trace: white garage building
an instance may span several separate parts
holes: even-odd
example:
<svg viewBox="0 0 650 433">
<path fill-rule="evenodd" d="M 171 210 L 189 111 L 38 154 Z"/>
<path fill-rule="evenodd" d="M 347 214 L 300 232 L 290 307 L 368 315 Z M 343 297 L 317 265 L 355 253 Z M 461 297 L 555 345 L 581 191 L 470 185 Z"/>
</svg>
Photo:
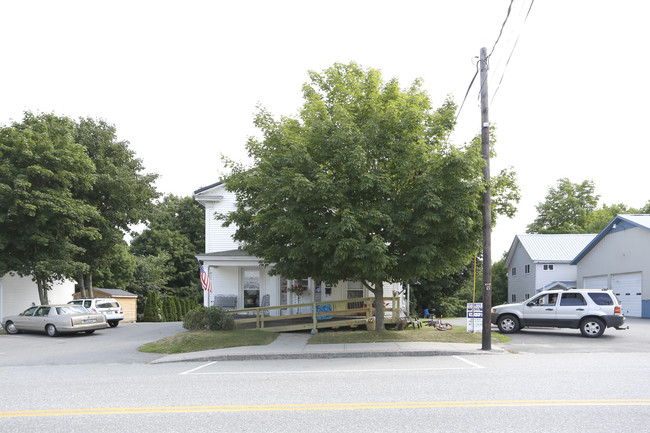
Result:
<svg viewBox="0 0 650 433">
<path fill-rule="evenodd" d="M 650 317 L 650 214 L 641 215 L 619 215 L 580 252 L 571 263 L 577 266 L 577 287 L 592 288 L 604 288 L 613 290 L 622 304 L 623 313 L 630 317 Z"/>
</svg>

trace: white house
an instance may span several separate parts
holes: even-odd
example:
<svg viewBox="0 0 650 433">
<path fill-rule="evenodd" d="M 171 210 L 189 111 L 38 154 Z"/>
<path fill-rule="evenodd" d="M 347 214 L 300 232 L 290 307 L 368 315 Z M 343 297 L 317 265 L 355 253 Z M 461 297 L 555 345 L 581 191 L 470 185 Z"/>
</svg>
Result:
<svg viewBox="0 0 650 433">
<path fill-rule="evenodd" d="M 579 287 L 590 288 L 603 288 L 613 290 L 622 304 L 623 313 L 627 316 L 634 317 L 650 317 L 650 214 L 642 215 L 619 215 L 587 245 L 576 256 L 571 263 L 577 266 L 577 282 Z"/>
<path fill-rule="evenodd" d="M 29 277 L 22 277 L 10 272 L 0 278 L 0 316 L 5 317 L 5 316 L 18 314 L 22 312 L 34 303 L 39 306 L 40 302 L 36 283 Z M 52 288 L 48 293 L 48 297 L 51 304 L 62 303 L 66 303 L 71 300 L 74 292 L 75 283 L 72 281 L 66 281 L 53 284 Z"/>
<path fill-rule="evenodd" d="M 540 290 L 555 288 L 577 288 L 577 266 L 570 262 L 597 236 L 593 234 L 525 234 L 515 236 L 504 264 L 508 271 L 508 296 L 509 302 L 522 302 Z"/>
<path fill-rule="evenodd" d="M 281 276 L 270 276 L 267 268 L 260 266 L 260 258 L 248 255 L 245 251 L 238 249 L 239 245 L 233 239 L 235 227 L 223 227 L 221 221 L 215 219 L 215 213 L 227 213 L 235 210 L 236 199 L 235 194 L 226 190 L 224 185 L 220 182 L 194 191 L 194 197 L 205 209 L 205 253 L 197 255 L 209 277 L 213 288 L 212 296 L 204 292 L 204 305 L 227 305 L 234 308 L 245 308 L 271 305 L 275 306 L 311 302 L 320 302 L 373 296 L 359 282 L 343 281 L 332 285 L 314 281 L 306 276 L 301 280 L 288 280 Z M 400 284 L 384 283 L 384 295 L 391 298 L 393 291 L 400 291 Z M 289 290 L 290 286 L 300 285 L 308 288 L 303 296 L 299 298 Z"/>
</svg>

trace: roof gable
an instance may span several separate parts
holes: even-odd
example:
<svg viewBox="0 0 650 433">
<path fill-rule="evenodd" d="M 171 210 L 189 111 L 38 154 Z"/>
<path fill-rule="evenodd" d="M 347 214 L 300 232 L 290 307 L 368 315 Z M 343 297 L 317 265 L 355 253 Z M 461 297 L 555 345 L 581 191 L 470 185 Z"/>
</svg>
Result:
<svg viewBox="0 0 650 433">
<path fill-rule="evenodd" d="M 622 215 L 618 215 L 587 245 L 584 248 L 573 260 L 571 263 L 575 265 L 595 247 L 603 238 L 609 234 L 634 228 L 641 228 L 646 230 L 650 230 L 650 214 L 624 214 Z"/>
<path fill-rule="evenodd" d="M 533 262 L 566 263 L 570 263 L 594 238 L 596 234 L 525 234 L 516 236 L 510 249 L 504 266 L 509 267 L 520 244 Z"/>
<path fill-rule="evenodd" d="M 217 202 L 223 200 L 225 195 L 232 194 L 225 189 L 225 184 L 221 182 L 217 182 L 217 183 L 204 187 L 197 189 L 194 193 L 194 199 L 204 206 L 209 202 Z"/>
</svg>

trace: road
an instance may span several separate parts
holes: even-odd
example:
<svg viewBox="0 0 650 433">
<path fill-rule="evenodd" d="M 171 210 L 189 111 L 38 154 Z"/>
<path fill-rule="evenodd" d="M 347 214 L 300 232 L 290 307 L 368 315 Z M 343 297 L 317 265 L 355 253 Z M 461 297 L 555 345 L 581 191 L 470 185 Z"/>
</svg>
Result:
<svg viewBox="0 0 650 433">
<path fill-rule="evenodd" d="M 470 356 L 312 360 L 247 361 L 211 363 L 146 364 L 146 360 L 133 361 L 138 355 L 124 354 L 110 362 L 75 362 L 58 358 L 53 362 L 18 361 L 19 355 L 0 355 L 0 361 L 11 356 L 14 364 L 0 363 L 0 432 L 46 431 L 53 432 L 215 432 L 402 432 L 406 431 L 461 432 L 475 431 L 492 432 L 522 431 L 526 432 L 645 431 L 650 423 L 650 353 L 646 350 L 616 350 L 615 345 L 605 352 L 542 351 L 489 353 Z M 33 335 L 26 339 L 21 335 L 21 339 L 44 350 L 50 349 L 46 342 L 63 340 Z M 553 335 L 536 336 L 534 331 L 520 334 L 525 338 L 545 340 Z M 0 336 L 1 353 L 9 340 L 17 336 Z M 84 337 L 68 339 L 70 346 Z"/>
</svg>

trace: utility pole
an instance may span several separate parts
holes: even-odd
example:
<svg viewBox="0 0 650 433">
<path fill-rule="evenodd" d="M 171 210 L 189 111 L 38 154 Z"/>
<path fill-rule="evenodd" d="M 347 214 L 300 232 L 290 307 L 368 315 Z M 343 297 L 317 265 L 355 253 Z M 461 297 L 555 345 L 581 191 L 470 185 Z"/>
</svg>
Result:
<svg viewBox="0 0 650 433">
<path fill-rule="evenodd" d="M 491 350 L 491 321 L 492 287 L 491 244 L 491 198 L 490 175 L 490 128 L 488 110 L 488 87 L 487 78 L 488 66 L 487 51 L 484 46 L 480 51 L 480 81 L 481 85 L 480 89 L 481 111 L 481 133 L 482 155 L 485 161 L 485 165 L 483 168 L 483 174 L 485 185 L 485 191 L 483 195 L 483 291 L 482 342 L 482 350 Z"/>
</svg>

